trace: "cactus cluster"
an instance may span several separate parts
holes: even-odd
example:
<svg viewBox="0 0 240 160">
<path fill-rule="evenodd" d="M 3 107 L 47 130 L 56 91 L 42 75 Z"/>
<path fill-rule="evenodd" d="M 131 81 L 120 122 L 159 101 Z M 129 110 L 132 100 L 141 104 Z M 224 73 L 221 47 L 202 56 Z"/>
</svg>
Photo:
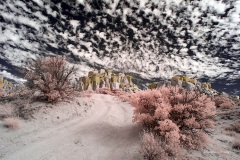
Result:
<svg viewBox="0 0 240 160">
<path fill-rule="evenodd" d="M 112 90 L 115 89 L 121 89 L 129 92 L 138 90 L 138 89 L 137 85 L 132 82 L 132 76 L 126 75 L 122 73 L 113 73 L 112 70 L 107 70 L 102 69 L 98 70 L 95 70 L 88 72 L 88 76 L 84 76 L 79 78 L 76 78 L 76 82 L 75 82 L 74 86 L 76 89 L 81 91 L 86 90 L 96 90 L 99 88 L 107 88 Z"/>
<path fill-rule="evenodd" d="M 196 78 L 191 78 L 187 76 L 181 75 L 175 75 L 175 76 L 170 79 L 172 80 L 167 80 L 159 82 L 154 82 L 148 85 L 148 89 L 154 89 L 158 88 L 163 85 L 170 86 L 170 85 L 183 87 L 189 91 L 196 90 L 200 91 L 212 96 L 220 94 L 219 92 L 212 88 L 210 83 L 209 82 L 205 82 L 203 83 L 199 82 Z"/>
<path fill-rule="evenodd" d="M 7 91 L 15 89 L 16 87 L 13 83 L 8 81 L 2 77 L 0 77 L 0 91 Z"/>
</svg>

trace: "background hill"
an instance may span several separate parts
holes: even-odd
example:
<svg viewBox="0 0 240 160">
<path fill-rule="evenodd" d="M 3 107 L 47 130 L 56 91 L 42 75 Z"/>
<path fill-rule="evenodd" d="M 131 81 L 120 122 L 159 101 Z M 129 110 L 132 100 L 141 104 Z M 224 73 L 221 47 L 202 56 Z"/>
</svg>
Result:
<svg viewBox="0 0 240 160">
<path fill-rule="evenodd" d="M 200 1 L 180 0 L 50 0 L 5 0 L 0 2 L 0 74 L 13 79 L 18 79 L 22 76 L 19 71 L 25 67 L 26 60 L 55 55 L 64 55 L 68 58 L 69 62 L 78 66 L 81 72 L 78 76 L 85 75 L 92 67 L 101 68 L 111 68 L 117 71 L 126 72 L 132 74 L 137 77 L 139 82 L 143 83 L 171 77 L 176 74 L 186 74 L 190 76 L 196 76 L 198 79 L 212 82 L 215 89 L 240 95 L 240 0 L 204 0 Z"/>
</svg>

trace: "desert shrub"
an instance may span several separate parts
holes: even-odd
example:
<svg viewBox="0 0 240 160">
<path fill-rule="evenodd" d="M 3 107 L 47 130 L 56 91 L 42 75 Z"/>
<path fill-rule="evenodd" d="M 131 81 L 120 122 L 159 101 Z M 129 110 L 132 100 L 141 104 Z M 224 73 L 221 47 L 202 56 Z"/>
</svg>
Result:
<svg viewBox="0 0 240 160">
<path fill-rule="evenodd" d="M 213 98 L 214 103 L 215 101 L 215 105 L 221 109 L 227 109 L 231 108 L 235 106 L 235 102 L 230 99 L 229 98 L 222 95 L 218 95 L 214 97 Z"/>
<path fill-rule="evenodd" d="M 140 151 L 139 149 L 140 154 L 145 158 L 143 159 L 150 160 L 158 160 L 160 159 L 165 160 L 169 159 L 167 157 L 167 153 L 165 151 L 163 147 L 163 143 L 161 141 L 157 136 L 150 132 L 144 131 L 140 136 L 141 142 L 140 147 Z"/>
<path fill-rule="evenodd" d="M 178 147 L 182 145 L 187 148 L 196 149 L 201 149 L 206 142 L 206 137 L 205 133 L 206 129 L 214 126 L 212 119 L 216 112 L 216 108 L 214 103 L 207 95 L 201 94 L 197 92 L 187 92 L 186 90 L 176 87 L 163 87 L 156 90 L 151 90 L 141 91 L 134 94 L 131 98 L 130 102 L 135 108 L 134 112 L 133 121 L 142 124 L 144 128 L 145 128 L 157 134 L 165 140 L 169 146 L 169 148 L 174 147 Z M 175 152 L 170 154 L 175 155 Z"/>
<path fill-rule="evenodd" d="M 3 121 L 4 126 L 8 128 L 14 128 L 15 129 L 20 127 L 20 123 L 19 119 L 11 117 L 7 118 L 6 117 Z"/>
<path fill-rule="evenodd" d="M 49 102 L 55 102 L 64 98 L 68 97 L 73 94 L 72 89 L 72 87 L 70 83 L 70 78 L 73 73 L 77 70 L 73 67 L 68 67 L 67 63 L 65 59 L 61 57 L 49 57 L 42 59 L 38 59 L 34 61 L 29 62 L 29 69 L 26 74 L 26 78 L 28 81 L 28 86 L 29 88 L 39 90 L 43 95 Z"/>
<path fill-rule="evenodd" d="M 240 140 L 237 140 L 234 142 L 232 147 L 235 149 L 240 150 Z"/>
</svg>

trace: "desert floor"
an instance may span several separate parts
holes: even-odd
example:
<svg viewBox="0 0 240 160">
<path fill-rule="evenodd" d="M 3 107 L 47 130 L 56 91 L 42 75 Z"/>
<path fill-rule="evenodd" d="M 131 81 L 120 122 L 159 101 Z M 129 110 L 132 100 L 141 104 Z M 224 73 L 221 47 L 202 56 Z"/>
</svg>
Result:
<svg viewBox="0 0 240 160">
<path fill-rule="evenodd" d="M 139 160 L 141 157 L 138 151 L 140 142 L 139 134 L 141 130 L 141 127 L 132 122 L 133 110 L 134 108 L 126 102 L 122 102 L 115 97 L 108 95 L 95 94 L 91 97 L 77 98 L 73 101 L 66 102 L 62 102 L 56 105 L 40 103 L 40 102 L 33 103 L 31 107 L 35 107 L 37 111 L 32 119 L 28 120 L 20 120 L 21 126 L 17 129 L 13 129 L 4 127 L 3 123 L 0 119 L 0 160 Z M 232 145 L 236 139 L 240 139 L 239 133 L 227 131 L 223 128 L 238 120 L 240 116 L 240 107 L 233 110 L 223 111 L 219 110 L 215 119 L 217 128 L 210 130 L 209 139 L 209 143 L 204 151 L 186 151 L 186 154 L 190 156 L 194 159 L 206 159 L 219 160 L 223 159 L 240 160 L 240 150 L 233 149 Z"/>
</svg>

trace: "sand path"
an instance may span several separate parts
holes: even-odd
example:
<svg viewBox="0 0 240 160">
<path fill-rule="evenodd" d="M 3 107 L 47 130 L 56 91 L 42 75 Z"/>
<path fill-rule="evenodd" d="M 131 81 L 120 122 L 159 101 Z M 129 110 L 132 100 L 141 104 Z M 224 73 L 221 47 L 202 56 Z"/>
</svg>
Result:
<svg viewBox="0 0 240 160">
<path fill-rule="evenodd" d="M 133 109 L 129 104 L 114 100 L 112 96 L 96 94 L 92 96 L 95 105 L 92 108 L 92 112 L 84 117 L 78 117 L 58 125 L 45 129 L 33 134 L 21 135 L 22 144 L 13 144 L 9 146 L 5 146 L 3 150 L 0 152 L 5 153 L 0 159 L 9 160 L 118 160 L 139 159 L 137 150 L 139 141 L 138 135 L 140 130 L 138 126 L 132 123 Z"/>
</svg>

